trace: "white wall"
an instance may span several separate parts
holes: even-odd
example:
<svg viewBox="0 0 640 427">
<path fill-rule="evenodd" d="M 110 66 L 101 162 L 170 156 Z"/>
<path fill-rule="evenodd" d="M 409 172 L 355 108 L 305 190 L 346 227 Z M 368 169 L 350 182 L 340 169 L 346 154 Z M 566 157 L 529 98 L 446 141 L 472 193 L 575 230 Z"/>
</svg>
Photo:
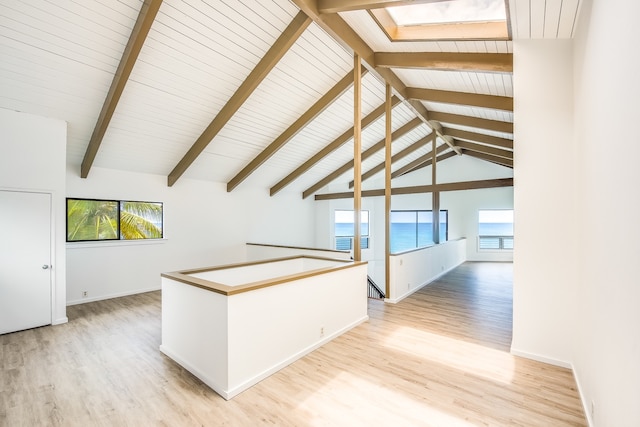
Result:
<svg viewBox="0 0 640 427">
<path fill-rule="evenodd" d="M 575 41 L 574 83 L 575 95 L 575 147 L 571 161 L 576 164 L 576 181 L 579 185 L 574 221 L 578 221 L 574 236 L 578 265 L 573 279 L 577 282 L 576 296 L 570 303 L 576 307 L 576 322 L 574 366 L 587 407 L 595 406 L 593 426 L 640 426 L 640 283 L 637 270 L 640 236 L 640 223 L 638 219 L 640 171 L 640 148 L 635 127 L 638 122 L 638 100 L 640 96 L 640 82 L 638 78 L 638 54 L 640 3 L 632 0 L 584 1 Z"/>
<path fill-rule="evenodd" d="M 54 231 L 54 238 L 52 258 L 53 271 L 52 290 L 52 324 L 66 323 L 66 291 L 65 287 L 66 265 L 65 256 L 65 170 L 67 129 L 66 122 L 8 110 L 0 108 L 0 188 L 52 192 Z"/>
<path fill-rule="evenodd" d="M 640 96 L 640 83 L 637 78 L 638 2 L 617 0 L 607 2 L 586 0 L 583 4 L 574 40 L 534 40 L 514 42 L 514 83 L 516 139 L 515 162 L 516 247 L 514 265 L 514 351 L 572 365 L 590 424 L 594 426 L 640 426 L 640 290 L 636 269 L 640 226 L 637 217 L 640 195 L 634 185 L 640 181 L 640 146 L 634 136 L 637 114 L 636 101 Z"/>
<path fill-rule="evenodd" d="M 160 289 L 160 273 L 170 271 L 245 261 L 245 242 L 256 241 L 287 245 L 314 246 L 314 200 L 302 200 L 298 193 L 282 193 L 270 198 L 267 190 L 241 187 L 230 193 L 226 192 L 226 184 L 186 179 L 181 179 L 172 187 L 166 186 L 166 177 L 105 169 L 93 167 L 87 179 L 80 178 L 76 168 L 69 168 L 67 175 L 67 197 L 153 201 L 164 202 L 165 240 L 160 242 L 123 242 L 67 243 L 67 296 L 69 303 L 77 303 L 157 289 Z M 82 291 L 88 291 L 88 297 L 82 298 Z"/>
<path fill-rule="evenodd" d="M 395 303 L 417 291 L 466 261 L 466 244 L 465 239 L 457 239 L 429 247 L 391 256 L 390 261 L 390 281 L 389 294 L 384 301 Z"/>
<path fill-rule="evenodd" d="M 162 351 L 193 373 L 225 398 L 229 399 L 280 369 L 368 319 L 366 291 L 366 266 L 362 264 L 289 282 L 228 296 L 212 292 L 166 278 L 162 279 L 163 296 L 167 298 L 162 307 Z"/>
<path fill-rule="evenodd" d="M 514 168 L 515 174 L 514 201 L 515 205 L 514 270 L 514 312 L 512 352 L 568 366 L 572 358 L 572 336 L 576 291 L 573 243 L 574 209 L 574 183 L 572 169 L 573 129 L 573 111 L 572 40 L 516 40 L 514 44 L 514 107 L 515 139 Z"/>
</svg>

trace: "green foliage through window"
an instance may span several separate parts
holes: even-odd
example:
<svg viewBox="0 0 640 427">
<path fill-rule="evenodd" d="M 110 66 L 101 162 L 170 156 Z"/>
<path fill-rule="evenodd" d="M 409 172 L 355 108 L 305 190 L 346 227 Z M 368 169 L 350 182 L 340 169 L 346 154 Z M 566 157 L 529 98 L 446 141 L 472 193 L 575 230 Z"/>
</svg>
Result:
<svg viewBox="0 0 640 427">
<path fill-rule="evenodd" d="M 163 203 L 153 202 L 121 201 L 107 200 L 79 199 L 67 198 L 67 241 L 130 240 L 163 238 Z"/>
</svg>

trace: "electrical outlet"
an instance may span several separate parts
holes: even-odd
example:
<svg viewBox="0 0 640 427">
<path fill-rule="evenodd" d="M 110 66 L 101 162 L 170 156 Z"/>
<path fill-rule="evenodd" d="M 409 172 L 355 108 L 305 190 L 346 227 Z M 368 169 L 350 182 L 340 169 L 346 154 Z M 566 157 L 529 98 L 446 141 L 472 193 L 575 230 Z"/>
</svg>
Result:
<svg viewBox="0 0 640 427">
<path fill-rule="evenodd" d="M 324 335 L 324 328 L 322 325 L 320 328 L 320 337 L 323 337 Z"/>
<path fill-rule="evenodd" d="M 410 283 L 407 283 L 407 288 L 409 291 L 410 287 Z"/>
<path fill-rule="evenodd" d="M 593 421 L 595 414 L 595 404 L 593 400 L 591 402 L 591 417 L 592 421 Z"/>
<path fill-rule="evenodd" d="M 82 293 L 82 297 L 85 298 L 88 296 L 88 292 L 87 291 L 83 291 Z"/>
</svg>

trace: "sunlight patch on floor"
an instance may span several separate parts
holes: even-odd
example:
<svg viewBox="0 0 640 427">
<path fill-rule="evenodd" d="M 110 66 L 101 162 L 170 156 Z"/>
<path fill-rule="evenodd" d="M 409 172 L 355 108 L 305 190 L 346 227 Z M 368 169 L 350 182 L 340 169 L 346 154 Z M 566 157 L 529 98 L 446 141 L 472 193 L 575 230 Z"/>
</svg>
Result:
<svg viewBox="0 0 640 427">
<path fill-rule="evenodd" d="M 445 412 L 435 407 L 437 403 L 428 401 L 421 395 L 407 392 L 391 384 L 382 384 L 367 380 L 358 375 L 343 371 L 326 383 L 310 396 L 298 405 L 297 410 L 306 410 L 310 417 L 308 425 L 315 426 L 340 425 L 340 421 L 345 413 L 349 414 L 347 418 L 351 420 L 358 419 L 358 425 L 380 425 L 380 420 L 387 420 L 391 418 L 398 420 L 398 425 L 419 425 L 424 427 L 437 426 L 460 427 L 471 427 L 477 425 L 453 414 Z M 335 411 L 319 413 L 315 408 L 328 406 L 333 407 Z"/>
<path fill-rule="evenodd" d="M 386 347 L 447 366 L 454 368 L 458 370 L 490 380 L 508 384 L 512 382 L 515 369 L 515 359 L 511 354 L 491 348 L 461 340 L 452 338 L 405 326 L 400 326 L 392 333 L 386 336 L 382 343 Z"/>
</svg>

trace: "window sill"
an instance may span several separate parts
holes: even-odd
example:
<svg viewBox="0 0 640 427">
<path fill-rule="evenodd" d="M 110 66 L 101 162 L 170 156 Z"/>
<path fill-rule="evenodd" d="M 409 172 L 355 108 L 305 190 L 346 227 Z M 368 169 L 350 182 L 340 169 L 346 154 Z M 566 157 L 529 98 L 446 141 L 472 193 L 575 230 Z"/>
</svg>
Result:
<svg viewBox="0 0 640 427">
<path fill-rule="evenodd" d="M 154 245 L 165 244 L 168 240 L 166 237 L 161 239 L 151 239 L 129 240 L 113 240 L 99 241 L 77 242 L 66 242 L 66 248 L 69 249 L 100 248 L 108 247 L 129 246 L 150 245 Z"/>
</svg>

